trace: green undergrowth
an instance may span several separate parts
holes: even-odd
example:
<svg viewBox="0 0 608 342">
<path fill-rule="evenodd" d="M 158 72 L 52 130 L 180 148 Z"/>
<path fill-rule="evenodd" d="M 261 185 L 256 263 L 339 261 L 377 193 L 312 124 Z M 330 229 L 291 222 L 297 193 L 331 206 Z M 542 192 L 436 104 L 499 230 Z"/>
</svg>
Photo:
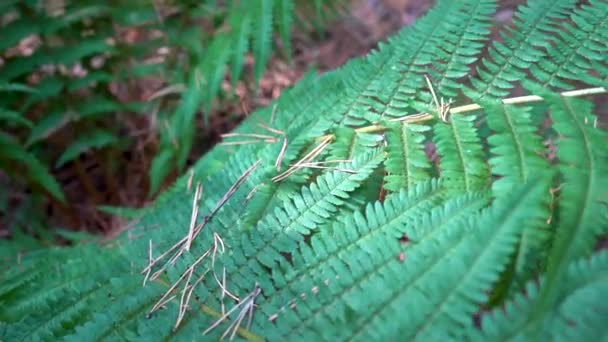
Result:
<svg viewBox="0 0 608 342">
<path fill-rule="evenodd" d="M 26 1 L 1 1 L 0 10 L 0 169 L 10 185 L 0 198 L 0 212 L 16 217 L 11 222 L 11 230 L 31 224 L 22 222 L 12 211 L 38 217 L 49 200 L 59 207 L 73 209 L 72 198 L 66 198 L 65 172 L 76 168 L 79 183 L 94 197 L 93 188 L 118 187 L 114 184 L 99 185 L 94 176 L 86 176 L 88 166 L 80 160 L 82 156 L 94 153 L 94 160 L 108 173 L 119 173 L 138 150 L 143 150 L 152 165 L 144 169 L 143 191 L 153 198 L 171 174 L 184 171 L 194 145 L 206 138 L 194 135 L 198 127 L 208 125 L 209 115 L 217 102 L 234 99 L 237 83 L 242 83 L 254 93 L 273 53 L 287 61 L 292 59 L 292 32 L 296 24 L 303 33 L 311 33 L 344 13 L 348 1 L 280 1 L 276 0 L 190 1 L 49 1 L 30 0 Z M 24 193 L 27 198 L 16 203 L 9 198 L 12 193 Z M 253 56 L 253 62 L 247 65 L 246 56 Z M 229 88 L 221 87 L 223 81 L 231 83 Z"/>
</svg>

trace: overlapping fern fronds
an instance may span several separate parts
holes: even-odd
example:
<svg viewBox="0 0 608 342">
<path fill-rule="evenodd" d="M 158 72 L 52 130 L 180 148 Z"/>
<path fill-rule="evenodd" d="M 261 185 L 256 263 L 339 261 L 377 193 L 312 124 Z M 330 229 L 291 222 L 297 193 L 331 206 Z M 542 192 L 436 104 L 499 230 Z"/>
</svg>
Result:
<svg viewBox="0 0 608 342">
<path fill-rule="evenodd" d="M 598 0 L 578 7 L 575 1 L 538 0 L 517 9 L 515 25 L 500 43 L 489 40 L 489 24 L 497 5 L 490 0 L 444 1 L 365 59 L 357 59 L 318 80 L 306 79 L 270 106 L 255 113 L 228 137 L 273 135 L 257 145 L 218 145 L 142 215 L 136 230 L 100 247 L 85 245 L 8 259 L 0 290 L 0 320 L 5 322 L 2 333 L 9 338 L 98 338 L 162 339 L 239 338 L 247 340 L 393 340 L 594 339 L 605 336 L 607 256 L 595 246 L 608 233 L 608 163 L 605 131 L 599 127 L 594 95 L 607 92 L 598 82 L 607 78 L 605 27 L 608 5 Z M 57 253 L 70 262 L 57 264 L 47 255 Z M 508 97 L 514 88 L 529 94 L 523 97 Z M 479 59 L 478 71 L 470 76 L 466 71 Z M 204 189 L 200 202 L 194 194 L 199 185 Z"/>
</svg>

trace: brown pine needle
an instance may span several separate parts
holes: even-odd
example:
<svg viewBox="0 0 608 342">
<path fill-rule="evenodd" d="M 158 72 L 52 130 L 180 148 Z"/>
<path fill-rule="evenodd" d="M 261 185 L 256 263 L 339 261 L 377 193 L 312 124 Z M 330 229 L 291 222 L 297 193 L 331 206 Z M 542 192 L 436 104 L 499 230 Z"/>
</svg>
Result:
<svg viewBox="0 0 608 342">
<path fill-rule="evenodd" d="M 214 278 L 219 286 L 222 290 L 222 294 L 221 297 L 223 306 L 223 299 L 227 293 L 229 296 L 239 302 L 239 298 L 234 295 L 229 291 L 227 289 L 224 284 L 225 282 L 225 266 L 223 269 L 223 282 L 219 280 L 215 271 L 215 265 L 216 255 L 219 250 L 219 254 L 224 254 L 225 250 L 225 246 L 223 241 L 220 235 L 214 232 L 214 244 L 212 258 L 212 262 L 211 267 Z"/>
<path fill-rule="evenodd" d="M 333 138 L 332 136 L 326 136 L 316 147 L 307 154 L 300 160 L 294 164 L 284 172 L 272 178 L 273 182 L 278 182 L 285 179 L 298 170 L 302 168 L 301 164 L 310 162 L 320 154 L 321 154 L 324 149 L 328 146 Z"/>
<path fill-rule="evenodd" d="M 318 165 L 333 163 L 350 163 L 353 161 L 351 160 L 328 160 L 324 161 L 312 162 L 308 162 L 305 164 Z"/>
<path fill-rule="evenodd" d="M 283 143 L 281 149 L 277 158 L 275 162 L 275 167 L 278 173 L 279 170 L 280 172 L 281 165 L 284 155 L 286 151 L 287 145 L 287 138 L 286 135 L 283 139 Z"/>
<path fill-rule="evenodd" d="M 152 101 L 156 99 L 167 95 L 174 94 L 178 94 L 182 92 L 186 89 L 185 85 L 181 83 L 178 84 L 170 85 L 159 90 L 148 96 L 146 100 L 148 101 Z"/>
<path fill-rule="evenodd" d="M 155 312 L 159 308 L 166 303 L 165 299 L 171 295 L 173 291 L 177 288 L 183 279 L 199 264 L 211 253 L 211 248 L 202 255 L 189 267 L 184 271 L 180 277 L 165 293 L 153 307 L 149 313 Z"/>
<path fill-rule="evenodd" d="M 255 139 L 257 140 L 248 140 L 238 141 L 222 142 L 217 145 L 221 145 L 226 146 L 235 145 L 255 144 L 257 143 L 272 143 L 276 142 L 276 139 L 271 139 L 261 140 Z"/>
<path fill-rule="evenodd" d="M 326 166 L 311 164 L 307 163 L 303 163 L 299 165 L 302 167 L 320 169 L 325 169 L 329 170 L 342 172 L 354 174 L 358 172 L 356 171 L 351 169 L 347 169 L 335 167 Z"/>
<path fill-rule="evenodd" d="M 249 322 L 251 322 L 252 317 L 253 313 L 253 309 L 255 305 L 255 300 L 261 292 L 261 288 L 256 283 L 255 289 L 248 295 L 244 299 L 223 315 L 215 322 L 202 333 L 205 335 L 214 329 L 220 324 L 224 321 L 235 311 L 241 307 L 242 308 L 237 317 L 229 326 L 226 330 L 221 337 L 221 339 L 225 338 L 231 331 L 230 339 L 232 340 L 239 328 L 241 323 L 245 316 L 250 315 Z"/>
<path fill-rule="evenodd" d="M 153 261 L 152 248 L 152 242 L 150 238 L 149 240 L 149 249 L 148 262 L 148 266 L 150 266 L 151 265 Z M 143 282 L 142 286 L 145 286 L 150 275 L 151 271 L 151 267 L 149 267 L 146 272 Z"/>
<path fill-rule="evenodd" d="M 266 130 L 275 134 L 281 135 L 285 135 L 285 132 L 281 130 L 273 128 L 261 122 L 258 122 L 257 125 L 262 128 Z"/>
<path fill-rule="evenodd" d="M 178 314 L 178 319 L 176 322 L 175 328 L 177 328 L 181 322 L 181 321 L 185 315 L 186 310 L 189 308 L 189 304 L 191 300 L 191 297 L 195 289 L 204 279 L 209 270 L 206 270 L 194 283 L 193 285 L 192 285 L 188 288 L 186 297 L 184 303 L 185 303 L 183 307 L 183 312 L 180 317 Z M 181 311 L 181 306 L 180 309 Z"/>
<path fill-rule="evenodd" d="M 177 328 L 185 315 L 186 311 L 187 311 L 188 307 L 186 300 L 187 295 L 188 291 L 190 288 L 190 283 L 193 273 L 194 269 L 190 269 L 187 280 L 186 279 L 186 284 L 183 289 L 182 292 L 180 299 L 180 303 L 178 309 L 178 317 L 175 324 L 174 328 Z"/>
<path fill-rule="evenodd" d="M 261 184 L 257 184 L 247 195 L 245 199 L 247 200 L 245 201 L 249 201 L 258 190 L 258 188 L 266 184 L 262 183 Z"/>
<path fill-rule="evenodd" d="M 225 194 L 220 200 L 210 214 L 206 216 L 203 222 L 203 227 L 223 206 L 238 189 L 245 181 L 256 168 L 257 168 L 261 161 L 261 159 L 259 159 L 242 174 L 228 190 Z"/>
<path fill-rule="evenodd" d="M 227 133 L 225 134 L 221 134 L 222 139 L 223 138 L 238 137 L 246 137 L 264 139 L 275 139 L 275 137 L 268 135 L 253 133 Z"/>
<path fill-rule="evenodd" d="M 245 171 L 229 189 L 209 215 L 205 216 L 202 223 L 194 227 L 192 234 L 190 233 L 175 244 L 168 250 L 163 253 L 152 262 L 147 265 L 140 273 L 145 274 L 150 270 L 159 262 L 172 252 L 178 249 L 176 253 L 157 271 L 149 278 L 154 281 L 166 268 L 169 264 L 173 264 L 182 254 L 184 250 L 185 243 L 187 243 L 188 239 L 194 240 L 198 234 L 202 231 L 205 226 L 238 189 L 243 184 L 247 178 L 257 167 L 261 163 L 261 159 L 255 162 L 252 166 Z"/>
<path fill-rule="evenodd" d="M 160 261 L 171 252 L 179 247 L 186 241 L 187 237 L 184 237 L 170 248 L 158 257 L 152 262 L 148 264 L 148 266 L 144 268 L 141 272 L 143 274 L 147 272 L 152 268 Z"/>
<path fill-rule="evenodd" d="M 408 115 L 401 117 L 391 119 L 388 121 L 395 122 L 412 123 L 428 121 L 433 119 L 433 116 L 427 113 L 418 113 L 416 114 Z"/>
<path fill-rule="evenodd" d="M 202 185 L 198 182 L 195 192 L 193 200 L 192 209 L 191 220 L 188 233 L 186 242 L 183 248 L 187 251 L 189 251 L 194 235 L 196 220 L 198 216 L 199 205 L 198 204 L 202 196 L 202 192 L 203 190 Z"/>
<path fill-rule="evenodd" d="M 194 171 L 193 168 L 190 172 L 189 177 L 187 183 L 187 192 L 189 192 L 191 188 L 194 175 Z"/>
<path fill-rule="evenodd" d="M 433 101 L 437 109 L 438 107 L 439 109 L 439 102 L 433 87 L 431 82 L 428 76 L 426 75 L 424 75 L 427 85 L 431 93 Z"/>
<path fill-rule="evenodd" d="M 278 107 L 278 104 L 275 104 L 273 107 L 270 118 L 269 123 L 272 124 L 273 124 L 275 117 L 276 112 Z"/>
</svg>

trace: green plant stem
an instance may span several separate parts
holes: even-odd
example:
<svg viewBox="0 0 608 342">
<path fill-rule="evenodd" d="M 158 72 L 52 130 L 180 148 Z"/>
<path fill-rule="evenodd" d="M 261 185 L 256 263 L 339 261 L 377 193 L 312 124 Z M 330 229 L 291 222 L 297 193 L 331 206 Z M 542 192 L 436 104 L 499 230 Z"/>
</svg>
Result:
<svg viewBox="0 0 608 342">
<path fill-rule="evenodd" d="M 608 93 L 608 89 L 601 87 L 596 87 L 594 88 L 586 88 L 563 92 L 559 95 L 566 97 L 580 97 Z M 407 123 L 417 123 L 436 119 L 436 116 L 430 113 L 419 113 L 421 114 L 412 115 L 412 119 L 408 119 L 408 116 L 392 119 L 391 121 Z M 529 95 L 504 99 L 503 98 L 502 104 L 518 104 L 538 102 L 545 101 L 542 97 L 535 95 Z M 470 104 L 456 107 L 449 109 L 449 115 L 456 114 L 461 114 L 476 111 L 483 108 L 478 104 Z M 358 133 L 373 133 L 385 131 L 386 127 L 380 124 L 375 124 L 362 127 L 355 130 Z"/>
</svg>

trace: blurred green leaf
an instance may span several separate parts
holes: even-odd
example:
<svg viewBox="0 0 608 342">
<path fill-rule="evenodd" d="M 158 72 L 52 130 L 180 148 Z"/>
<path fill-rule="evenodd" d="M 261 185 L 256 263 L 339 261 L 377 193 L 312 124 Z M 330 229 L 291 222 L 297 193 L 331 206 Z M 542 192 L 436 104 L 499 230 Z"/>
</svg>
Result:
<svg viewBox="0 0 608 342">
<path fill-rule="evenodd" d="M 105 205 L 101 205 L 96 208 L 101 212 L 109 214 L 118 217 L 129 220 L 135 219 L 141 215 L 143 209 L 137 208 L 122 207 L 116 206 Z"/>
<path fill-rule="evenodd" d="M 60 167 L 69 162 L 77 158 L 79 155 L 92 149 L 100 149 L 115 144 L 119 141 L 119 138 L 109 132 L 102 130 L 96 130 L 85 135 L 80 136 L 68 146 L 58 159 L 55 165 L 56 167 Z"/>
<path fill-rule="evenodd" d="M 26 146 L 30 146 L 35 143 L 46 138 L 61 128 L 74 119 L 74 114 L 69 112 L 61 111 L 53 112 L 45 116 L 35 125 L 31 131 L 29 136 L 26 141 Z"/>
<path fill-rule="evenodd" d="M 67 88 L 68 92 L 72 92 L 79 89 L 92 86 L 96 83 L 109 83 L 115 79 L 113 75 L 105 71 L 97 71 L 88 73 L 85 77 L 74 80 L 70 82 Z"/>
<path fill-rule="evenodd" d="M 28 175 L 31 180 L 41 186 L 55 198 L 60 201 L 65 203 L 65 198 L 60 186 L 55 179 L 50 173 L 44 164 L 35 156 L 23 148 L 20 143 L 8 135 L 0 132 L 0 159 L 6 159 L 21 163 L 27 167 L 28 171 Z"/>
<path fill-rule="evenodd" d="M 0 122 L 3 121 L 24 126 L 30 128 L 30 130 L 33 126 L 33 122 L 21 115 L 21 113 L 0 107 Z"/>
<path fill-rule="evenodd" d="M 24 84 L 16 83 L 1 83 L 0 81 L 0 92 L 21 92 L 34 93 L 38 91 L 36 89 Z"/>
<path fill-rule="evenodd" d="M 162 183 L 171 170 L 175 166 L 172 162 L 174 157 L 174 153 L 172 149 L 165 148 L 158 153 L 154 158 L 151 164 L 149 173 L 150 181 L 150 185 L 149 196 L 151 196 L 159 190 Z"/>
</svg>

